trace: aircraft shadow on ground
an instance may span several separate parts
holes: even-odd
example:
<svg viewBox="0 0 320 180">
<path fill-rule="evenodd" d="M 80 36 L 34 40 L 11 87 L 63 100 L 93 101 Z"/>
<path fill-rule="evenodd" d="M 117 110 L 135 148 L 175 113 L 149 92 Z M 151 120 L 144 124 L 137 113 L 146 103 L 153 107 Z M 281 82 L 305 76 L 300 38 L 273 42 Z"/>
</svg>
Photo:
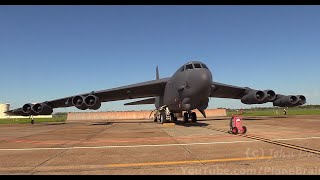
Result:
<svg viewBox="0 0 320 180">
<path fill-rule="evenodd" d="M 197 121 L 199 122 L 193 123 L 185 123 L 181 121 L 178 121 L 174 124 L 178 126 L 191 127 L 204 127 L 209 125 L 209 124 L 201 122 Z"/>
<path fill-rule="evenodd" d="M 89 125 L 95 126 L 98 125 L 111 125 L 114 123 L 112 122 L 95 122 Z"/>
<path fill-rule="evenodd" d="M 151 123 L 162 124 L 158 122 L 157 123 L 151 120 L 152 121 L 137 121 L 123 122 L 119 121 L 105 122 L 94 122 L 89 125 L 93 126 L 106 125 L 111 125 L 115 123 L 130 123 L 134 124 L 143 123 Z M 197 121 L 199 122 L 195 123 L 185 123 L 182 121 L 178 121 L 174 124 L 178 126 L 191 127 L 204 127 L 209 125 L 209 124 Z M 168 123 L 169 125 L 169 122 Z"/>
<path fill-rule="evenodd" d="M 208 121 L 225 120 L 230 120 L 231 117 L 222 117 L 220 118 L 211 118 L 201 119 L 196 122 L 198 123 L 183 123 L 183 121 L 178 121 L 174 124 L 187 127 L 197 126 L 200 127 L 204 126 L 208 126 L 208 124 L 206 123 L 204 123 L 204 121 Z M 142 121 L 139 120 L 135 121 L 116 121 L 108 122 L 104 121 L 100 122 L 93 122 L 89 125 L 110 125 L 116 123 L 123 123 L 127 124 L 130 123 L 134 124 L 141 123 L 156 123 L 152 120 L 148 121 Z M 243 120 L 265 120 L 277 118 L 287 118 L 287 116 L 271 116 L 269 117 L 243 117 Z M 53 124 L 47 124 L 49 125 L 53 125 L 66 124 L 64 123 L 57 123 Z"/>
<path fill-rule="evenodd" d="M 183 121 L 177 121 L 176 124 L 177 125 L 188 127 L 195 126 L 207 126 L 208 124 L 203 122 L 208 121 L 226 120 L 230 120 L 231 117 L 223 117 L 219 118 L 212 118 L 200 119 L 196 122 L 198 123 L 188 123 L 184 124 Z M 147 124 L 156 123 L 152 120 L 148 121 L 144 120 L 143 121 L 139 120 L 135 121 L 124 121 L 118 120 L 120 121 L 101 121 L 93 122 L 89 125 L 110 125 L 116 123 L 121 123 L 125 124 L 132 123 L 130 124 L 145 123 Z M 243 120 L 266 120 L 274 118 L 289 118 L 286 116 L 271 116 L 269 117 L 243 117 Z M 46 125 L 58 125 L 67 124 L 64 122 L 60 123 L 46 123 Z"/>
</svg>

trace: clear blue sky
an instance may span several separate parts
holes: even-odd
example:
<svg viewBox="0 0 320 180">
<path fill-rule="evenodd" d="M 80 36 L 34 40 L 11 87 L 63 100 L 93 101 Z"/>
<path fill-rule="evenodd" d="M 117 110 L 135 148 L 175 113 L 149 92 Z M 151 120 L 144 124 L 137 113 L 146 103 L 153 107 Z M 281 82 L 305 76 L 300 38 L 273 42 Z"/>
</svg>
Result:
<svg viewBox="0 0 320 180">
<path fill-rule="evenodd" d="M 155 65 L 159 65 L 160 77 L 169 77 L 184 63 L 190 60 L 200 60 L 207 64 L 211 70 L 215 81 L 240 86 L 247 86 L 258 89 L 273 89 L 276 93 L 291 94 L 306 94 L 308 104 L 320 104 L 320 83 L 319 79 L 320 57 L 320 6 L 0 6 L 0 102 L 8 102 L 15 108 L 19 107 L 28 102 L 40 102 L 91 91 L 105 89 L 155 79 Z M 223 107 L 238 108 L 252 107 L 242 104 L 239 100 L 219 99 L 211 99 L 209 108 Z M 114 110 L 153 109 L 152 105 L 142 106 L 122 106 L 126 101 L 104 103 L 100 110 Z M 74 111 L 73 107 L 57 111 Z M 273 106 L 269 103 L 261 106 Z"/>
</svg>

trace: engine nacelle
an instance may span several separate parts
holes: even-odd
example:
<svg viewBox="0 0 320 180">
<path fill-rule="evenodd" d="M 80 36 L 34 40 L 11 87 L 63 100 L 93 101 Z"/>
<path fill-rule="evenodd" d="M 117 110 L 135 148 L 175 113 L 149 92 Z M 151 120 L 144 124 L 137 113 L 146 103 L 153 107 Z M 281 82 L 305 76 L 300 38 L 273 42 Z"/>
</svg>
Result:
<svg viewBox="0 0 320 180">
<path fill-rule="evenodd" d="M 32 106 L 34 105 L 29 103 L 24 105 L 23 104 L 22 111 L 23 112 L 25 116 L 32 115 L 33 115 Z"/>
<path fill-rule="evenodd" d="M 291 95 L 287 96 L 281 95 L 277 95 L 276 99 L 273 103 L 273 106 L 286 107 L 296 106 L 299 102 L 299 98 L 296 96 Z"/>
<path fill-rule="evenodd" d="M 88 108 L 87 105 L 86 106 L 84 99 L 85 101 L 85 97 L 81 96 L 74 96 L 72 99 L 72 104 L 76 107 L 81 110 L 86 110 Z"/>
<path fill-rule="evenodd" d="M 264 102 L 266 98 L 266 93 L 262 91 L 258 90 L 250 90 L 246 95 L 241 98 L 241 102 L 245 104 L 259 104 Z"/>
<path fill-rule="evenodd" d="M 273 102 L 274 101 L 276 97 L 276 93 L 272 90 L 265 90 L 264 92 L 266 95 L 266 102 Z"/>
<path fill-rule="evenodd" d="M 302 105 L 306 103 L 306 97 L 302 95 L 298 95 L 297 98 L 298 96 L 298 100 L 297 104 L 294 105 L 297 106 Z"/>
<path fill-rule="evenodd" d="M 101 106 L 101 102 L 99 98 L 97 96 L 93 95 L 88 95 L 85 99 L 84 101 L 86 105 L 89 109 L 96 110 L 100 108 Z"/>
<path fill-rule="evenodd" d="M 32 111 L 38 115 L 48 115 L 52 114 L 53 110 L 52 107 L 51 107 L 45 103 L 38 103 L 32 106 Z"/>
</svg>

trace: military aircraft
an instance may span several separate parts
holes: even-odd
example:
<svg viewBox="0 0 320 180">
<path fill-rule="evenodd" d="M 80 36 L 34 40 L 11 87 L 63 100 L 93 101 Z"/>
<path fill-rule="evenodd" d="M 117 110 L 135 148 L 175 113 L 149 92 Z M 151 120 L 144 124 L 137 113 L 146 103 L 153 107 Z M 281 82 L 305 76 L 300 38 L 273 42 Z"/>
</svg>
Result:
<svg viewBox="0 0 320 180">
<path fill-rule="evenodd" d="M 269 102 L 273 102 L 273 106 L 285 107 L 289 107 L 302 105 L 306 103 L 306 98 L 302 95 L 285 95 L 277 94 L 272 90 L 258 90 L 247 87 L 239 87 L 212 81 L 212 74 L 208 67 L 203 63 L 199 61 L 191 61 L 181 66 L 170 78 L 159 78 L 158 66 L 156 69 L 156 80 L 153 80 L 125 86 L 99 91 L 94 91 L 87 93 L 67 97 L 35 104 L 30 103 L 24 104 L 21 108 L 10 110 L 6 112 L 9 115 L 35 116 L 38 115 L 48 115 L 52 114 L 54 108 L 69 107 L 74 106 L 81 110 L 91 109 L 96 110 L 100 108 L 102 102 L 139 98 L 148 98 L 146 99 L 124 104 L 127 105 L 154 104 L 160 115 L 158 116 L 160 121 L 164 122 L 167 120 L 165 112 L 169 113 L 170 121 L 177 122 L 177 114 L 183 114 L 183 123 L 190 121 L 195 122 L 197 121 L 196 113 L 191 110 L 198 109 L 206 118 L 205 109 L 208 107 L 209 97 L 222 98 L 240 99 L 243 104 L 260 104 Z M 154 120 L 157 121 L 157 116 Z"/>
</svg>

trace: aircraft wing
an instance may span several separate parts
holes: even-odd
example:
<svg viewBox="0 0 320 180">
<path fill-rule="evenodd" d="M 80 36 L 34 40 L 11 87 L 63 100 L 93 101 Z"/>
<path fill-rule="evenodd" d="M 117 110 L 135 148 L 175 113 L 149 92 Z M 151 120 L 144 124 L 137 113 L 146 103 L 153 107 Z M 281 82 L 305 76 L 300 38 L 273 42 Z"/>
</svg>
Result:
<svg viewBox="0 0 320 180">
<path fill-rule="evenodd" d="M 26 104 L 21 108 L 11 110 L 6 112 L 9 115 L 23 115 L 27 116 L 32 115 L 46 115 L 52 113 L 52 109 L 56 108 L 76 106 L 74 104 L 79 100 L 78 105 L 81 109 L 81 100 L 85 101 L 86 97 L 92 96 L 87 103 L 91 103 L 93 104 L 92 108 L 93 109 L 97 109 L 101 106 L 101 102 L 113 101 L 120 100 L 151 97 L 159 96 L 163 95 L 165 86 L 169 78 L 163 78 L 161 79 L 153 80 L 135 84 L 120 87 L 98 91 L 94 91 L 87 93 L 77 95 L 49 101 L 46 101 L 41 103 L 37 103 L 37 106 L 30 104 Z M 38 109 L 40 113 L 34 113 L 33 110 Z M 93 101 L 89 102 L 89 101 L 93 99 Z M 94 104 L 94 102 L 94 101 L 98 103 Z"/>
<path fill-rule="evenodd" d="M 156 100 L 156 98 L 147 98 L 149 99 L 145 99 L 133 102 L 123 104 L 126 105 L 135 105 L 150 104 L 155 104 Z"/>
<path fill-rule="evenodd" d="M 245 94 L 246 88 L 244 87 L 239 87 L 231 85 L 223 84 L 224 83 L 213 82 L 213 87 L 211 90 L 211 92 L 210 97 L 225 98 L 237 99 L 241 99 Z"/>
<path fill-rule="evenodd" d="M 272 90 L 258 90 L 252 89 L 248 87 L 240 87 L 221 83 L 217 82 L 213 82 L 212 85 L 210 97 L 224 98 L 237 99 L 241 99 L 241 102 L 245 104 L 261 104 L 269 102 L 273 102 L 274 107 L 275 106 L 284 107 L 290 107 L 295 106 L 302 105 L 306 103 L 306 99 L 305 96 L 301 95 L 287 95 L 277 94 Z"/>
</svg>

